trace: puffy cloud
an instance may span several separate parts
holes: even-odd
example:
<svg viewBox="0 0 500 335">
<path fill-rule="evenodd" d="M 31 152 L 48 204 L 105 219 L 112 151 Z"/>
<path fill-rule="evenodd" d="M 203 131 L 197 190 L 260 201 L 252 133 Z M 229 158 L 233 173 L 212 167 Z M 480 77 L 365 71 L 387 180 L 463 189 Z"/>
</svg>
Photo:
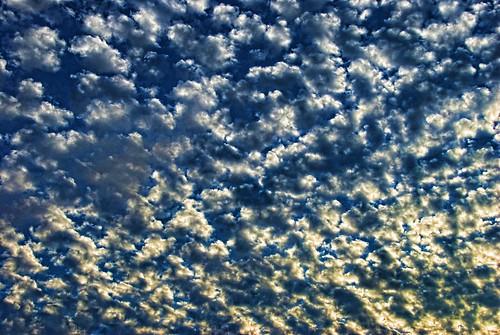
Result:
<svg viewBox="0 0 500 335">
<path fill-rule="evenodd" d="M 69 50 L 69 51 L 82 57 L 84 63 L 88 69 L 97 73 L 127 73 L 129 70 L 130 64 L 127 60 L 122 58 L 120 52 L 109 45 L 99 37 L 86 35 L 87 36 L 80 36 L 74 39 Z"/>
<path fill-rule="evenodd" d="M 194 12 L 203 13 L 209 6 L 210 0 L 187 0 L 186 2 L 189 9 L 193 10 Z"/>
<path fill-rule="evenodd" d="M 248 45 L 252 43 L 266 51 L 264 52 L 275 52 L 281 49 L 287 49 L 292 41 L 290 31 L 285 20 L 279 20 L 274 24 L 264 24 L 260 16 L 256 15 L 250 15 L 246 13 L 238 15 L 235 19 L 231 19 L 234 27 L 229 34 L 230 39 L 239 44 Z"/>
<path fill-rule="evenodd" d="M 161 20 L 155 11 L 151 9 L 147 8 L 142 8 L 132 16 L 136 22 L 137 22 L 142 29 L 143 33 L 141 35 L 151 42 L 149 43 L 155 44 L 158 36 L 161 31 L 162 27 Z"/>
<path fill-rule="evenodd" d="M 199 236 L 205 239 L 209 238 L 211 234 L 213 229 L 208 223 L 206 219 L 202 213 L 196 210 L 195 205 L 192 201 L 186 201 L 184 204 L 184 209 L 178 212 L 174 218 L 170 222 L 168 229 L 174 231 L 179 231 L 185 234 L 191 234 L 195 236 Z"/>
<path fill-rule="evenodd" d="M 273 0 L 270 5 L 272 9 L 278 13 L 280 15 L 286 18 L 287 19 L 292 19 L 296 17 L 300 14 L 300 4 L 298 1 L 294 0 Z"/>
<path fill-rule="evenodd" d="M 446 40 L 450 40 L 457 39 L 463 40 L 469 35 L 471 31 L 475 26 L 477 22 L 477 17 L 473 14 L 469 12 L 465 12 L 457 18 L 455 22 L 449 23 L 431 23 L 427 28 L 422 29 L 421 34 L 424 38 L 436 43 L 442 42 Z"/>
<path fill-rule="evenodd" d="M 65 41 L 59 38 L 57 29 L 56 31 L 48 27 L 36 27 L 25 30 L 23 34 L 17 34 L 12 41 L 12 45 L 13 49 L 12 54 L 19 62 L 22 67 L 28 70 L 35 69 L 39 69 L 54 72 L 59 70 L 61 63 L 60 57 L 64 51 L 65 45 L 66 45 Z"/>
<path fill-rule="evenodd" d="M 26 167 L 22 166 L 21 167 L 17 166 L 11 161 L 7 159 L 2 162 L 2 167 L 0 175 L 5 192 L 11 193 L 27 191 L 34 189 L 34 185 L 30 180 L 29 173 Z"/>
<path fill-rule="evenodd" d="M 217 106 L 218 102 L 217 90 L 222 86 L 227 85 L 227 80 L 224 78 L 219 76 L 215 76 L 211 78 L 204 78 L 200 82 L 190 81 L 180 84 L 173 89 L 173 97 L 187 107 L 189 111 L 193 111 L 210 110 Z"/>
<path fill-rule="evenodd" d="M 7 76 L 12 73 L 10 71 L 6 69 L 7 61 L 5 59 L 1 59 L 0 57 L 0 76 Z"/>
<path fill-rule="evenodd" d="M 277 45 L 283 48 L 287 49 L 291 42 L 290 34 L 289 30 L 286 26 L 286 21 L 278 21 L 278 24 L 268 27 L 265 34 L 267 38 L 273 45 Z"/>
<path fill-rule="evenodd" d="M 493 35 L 481 36 L 476 36 L 470 37 L 465 40 L 465 44 L 470 51 L 476 54 L 480 54 L 485 52 L 489 53 L 493 53 L 494 45 L 499 42 L 497 42 L 494 35 L 492 34 Z"/>
<path fill-rule="evenodd" d="M 313 15 L 306 12 L 300 20 L 301 25 L 303 28 L 303 33 L 315 47 L 323 52 L 331 54 L 338 54 L 339 48 L 334 37 L 340 27 L 341 19 L 334 13 L 320 13 Z M 358 31 L 362 31 L 363 28 L 357 27 L 350 27 Z M 360 36 L 361 32 L 357 33 Z"/>
<path fill-rule="evenodd" d="M 85 16 L 83 24 L 83 28 L 88 32 L 92 34 L 97 35 L 108 41 L 113 37 L 121 41 L 126 41 L 140 47 L 144 46 L 157 45 L 157 40 L 163 28 L 166 18 L 157 11 L 148 7 L 141 7 L 130 16 L 122 14 L 112 14 L 105 16 L 99 13 L 95 13 Z"/>
<path fill-rule="evenodd" d="M 215 70 L 226 67 L 228 65 L 232 62 L 235 55 L 233 46 L 227 38 L 219 34 L 215 35 L 201 36 L 196 33 L 191 26 L 179 23 L 170 27 L 168 31 L 168 37 L 176 47 L 180 49 L 182 55 L 186 57 L 191 57 L 198 62 L 207 68 Z"/>
<path fill-rule="evenodd" d="M 96 125 L 112 127 L 116 126 L 120 121 L 125 122 L 127 121 L 127 105 L 120 103 L 105 102 L 100 100 L 95 100 L 87 106 L 87 110 L 88 114 L 85 119 L 85 122 L 92 126 L 92 125 Z"/>
<path fill-rule="evenodd" d="M 99 14 L 90 14 L 84 18 L 83 26 L 85 30 L 94 34 L 98 35 L 103 38 L 107 40 L 111 38 L 113 34 L 111 23 L 106 20 Z M 120 21 L 113 17 L 114 21 Z"/>
<path fill-rule="evenodd" d="M 460 3 L 457 1 L 443 1 L 438 4 L 438 8 L 441 15 L 447 19 L 454 16 L 459 12 L 460 8 Z"/>
<path fill-rule="evenodd" d="M 238 7 L 233 6 L 225 4 L 219 4 L 213 8 L 212 20 L 213 20 L 219 25 L 223 25 L 230 26 L 237 16 L 238 14 Z"/>
<path fill-rule="evenodd" d="M 231 39 L 239 43 L 247 44 L 250 43 L 257 38 L 265 33 L 266 27 L 262 22 L 260 16 L 254 14 L 254 15 L 241 14 L 235 19 L 234 24 L 235 28 L 233 28 L 229 35 Z"/>
<path fill-rule="evenodd" d="M 12 123 L 12 126 L 22 128 L 22 122 L 27 119 L 33 121 L 42 129 L 56 129 L 62 127 L 67 126 L 70 121 L 73 117 L 73 113 L 67 110 L 58 107 L 47 101 L 41 101 L 43 93 L 43 87 L 41 83 L 35 81 L 31 80 L 24 80 L 20 83 L 19 90 L 19 94 L 18 98 L 8 96 L 4 94 L 0 94 L 0 104 L 4 109 L 2 117 Z M 29 127 L 29 123 L 24 125 Z"/>
<path fill-rule="evenodd" d="M 29 78 L 31 79 L 23 80 L 19 85 L 19 95 L 24 98 L 30 99 L 31 98 L 40 98 L 42 97 L 44 92 L 42 83 L 33 81 L 33 79 Z"/>
<path fill-rule="evenodd" d="M 70 111 L 63 109 L 57 107 L 48 102 L 44 101 L 37 108 L 30 112 L 32 118 L 39 124 L 43 127 L 47 127 L 52 128 L 62 127 L 68 125 L 69 120 L 74 116 Z"/>
<path fill-rule="evenodd" d="M 131 80 L 126 78 L 122 75 L 116 75 L 111 77 L 105 76 L 100 76 L 91 72 L 85 72 L 72 76 L 78 79 L 78 89 L 82 95 L 82 97 L 89 98 L 102 98 L 104 95 L 114 99 L 120 99 L 127 100 L 131 98 L 135 95 L 136 91 L 135 83 Z"/>
</svg>

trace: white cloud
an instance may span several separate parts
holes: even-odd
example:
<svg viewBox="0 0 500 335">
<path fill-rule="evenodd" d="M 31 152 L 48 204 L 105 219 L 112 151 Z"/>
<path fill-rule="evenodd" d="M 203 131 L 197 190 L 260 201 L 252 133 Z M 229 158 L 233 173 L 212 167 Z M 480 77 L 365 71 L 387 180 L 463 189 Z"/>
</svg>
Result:
<svg viewBox="0 0 500 335">
<path fill-rule="evenodd" d="M 128 114 L 129 108 L 127 104 L 118 102 L 111 102 L 99 100 L 94 100 L 86 107 L 87 113 L 85 120 L 86 123 L 91 126 L 106 127 L 112 128 L 117 127 L 122 127 L 129 122 L 129 116 Z"/>
<path fill-rule="evenodd" d="M 312 43 L 320 50 L 325 53 L 332 54 L 338 54 L 339 50 L 335 36 L 340 27 L 341 21 L 337 15 L 333 13 L 321 13 L 313 15 L 307 13 L 299 19 L 304 31 L 311 40 Z M 351 26 L 351 30 L 360 31 L 364 29 L 357 26 Z"/>
<path fill-rule="evenodd" d="M 43 84 L 40 82 L 36 82 L 32 79 L 30 78 L 20 82 L 19 87 L 19 94 L 21 98 L 41 98 L 43 95 L 44 91 Z"/>
<path fill-rule="evenodd" d="M 188 234 L 192 234 L 196 236 L 199 236 L 205 239 L 209 238 L 213 230 L 212 226 L 209 225 L 207 221 L 202 212 L 195 209 L 196 204 L 190 200 L 184 201 L 184 209 L 178 212 L 174 218 L 170 221 L 168 226 L 168 230 L 176 231 L 180 231 L 180 233 Z"/>
<path fill-rule="evenodd" d="M 121 74 L 110 77 L 108 76 L 100 76 L 91 72 L 84 72 L 73 76 L 74 78 L 78 78 L 78 89 L 84 98 L 102 98 L 106 96 L 110 98 L 127 100 L 133 98 L 136 92 L 136 87 L 134 81 L 126 78 Z"/>
<path fill-rule="evenodd" d="M 43 127 L 53 128 L 62 127 L 68 125 L 69 120 L 73 117 L 73 113 L 67 110 L 59 108 L 44 100 L 38 107 L 31 111 L 31 117 L 39 124 Z"/>
<path fill-rule="evenodd" d="M 61 61 L 60 57 L 64 51 L 66 42 L 58 37 L 58 32 L 48 27 L 40 27 L 36 28 L 31 28 L 27 30 L 22 34 L 17 34 L 12 41 L 13 50 L 12 55 L 19 61 L 21 66 L 27 70 L 36 69 L 40 69 L 53 72 L 59 70 Z"/>
<path fill-rule="evenodd" d="M 3 117 L 9 116 L 16 115 L 20 109 L 20 105 L 17 99 L 2 92 L 0 92 L 0 105 L 2 113 L 0 115 Z"/>
<path fill-rule="evenodd" d="M 162 29 L 162 22 L 155 11 L 155 10 L 148 8 L 141 8 L 140 10 L 133 14 L 133 18 L 139 25 L 142 29 L 142 35 L 152 44 L 156 44 L 158 36 Z"/>
<path fill-rule="evenodd" d="M 14 160 L 16 158 L 11 156 L 3 160 L 0 166 L 0 179 L 5 192 L 20 192 L 27 191 L 35 189 L 35 185 L 31 179 L 28 169 L 24 166 L 18 166 Z"/>
<path fill-rule="evenodd" d="M 11 73 L 12 72 L 6 69 L 7 63 L 8 62 L 4 59 L 0 58 L 0 77 L 5 76 L 3 77 L 10 75 Z"/>
<path fill-rule="evenodd" d="M 493 33 L 492 35 L 482 36 L 476 36 L 470 37 L 465 40 L 465 44 L 469 50 L 476 54 L 480 53 L 485 49 L 490 52 L 494 52 L 491 49 L 493 46 L 497 41 L 496 37 Z"/>
<path fill-rule="evenodd" d="M 69 51 L 82 57 L 84 63 L 88 69 L 97 73 L 127 73 L 131 64 L 127 60 L 122 58 L 120 52 L 109 45 L 99 37 L 86 35 L 78 37 L 73 41 Z"/>
<path fill-rule="evenodd" d="M 347 89 L 348 85 L 345 68 L 340 65 L 338 59 L 331 57 L 329 57 L 318 61 L 313 58 L 304 58 L 302 61 L 302 70 L 308 86 L 311 92 L 316 93 L 339 93 L 343 92 Z"/>
<path fill-rule="evenodd" d="M 43 129 L 54 129 L 68 125 L 69 120 L 73 118 L 73 112 L 55 106 L 49 102 L 45 101 L 41 101 L 43 94 L 43 87 L 40 83 L 29 80 L 25 80 L 20 83 L 19 90 L 19 95 L 17 99 L 0 93 L 0 105 L 3 111 L 3 117 L 11 118 L 29 118 L 36 122 L 37 125 Z"/>
<path fill-rule="evenodd" d="M 450 41 L 458 39 L 463 40 L 469 36 L 472 30 L 477 24 L 477 17 L 473 14 L 469 12 L 463 12 L 455 21 L 447 23 L 432 23 L 423 29 L 418 30 L 422 37 L 436 43 L 441 43 L 447 40 Z"/>
<path fill-rule="evenodd" d="M 98 36 L 111 43 L 111 37 L 121 42 L 127 42 L 136 47 L 157 46 L 157 41 L 162 31 L 164 25 L 168 22 L 169 18 L 161 14 L 162 12 L 157 10 L 152 7 L 145 7 L 141 6 L 138 10 L 129 16 L 122 14 L 112 14 L 105 16 L 99 13 L 90 14 L 84 17 L 83 27 L 85 31 Z"/>
<path fill-rule="evenodd" d="M 209 4 L 210 0 L 186 0 L 186 1 L 188 8 L 198 13 L 203 13 L 209 6 Z"/>
<path fill-rule="evenodd" d="M 234 47 L 231 43 L 231 41 L 221 34 L 204 36 L 205 35 L 198 35 L 192 27 L 188 25 L 179 23 L 170 27 L 168 31 L 168 37 L 180 51 L 183 56 L 192 58 L 207 68 L 214 70 L 224 68 L 232 62 L 235 55 Z"/>
<path fill-rule="evenodd" d="M 240 14 L 234 21 L 234 27 L 229 34 L 229 38 L 237 43 L 248 44 L 264 35 L 266 30 L 266 25 L 264 24 L 259 16 L 255 14 L 251 15 L 244 14 Z"/>
<path fill-rule="evenodd" d="M 280 20 L 277 25 L 274 25 L 267 28 L 265 34 L 267 38 L 271 43 L 272 45 L 276 45 L 286 49 L 288 48 L 291 42 L 291 38 L 289 29 L 287 28 L 287 24 L 285 20 Z"/>
<path fill-rule="evenodd" d="M 272 0 L 270 6 L 272 10 L 276 11 L 279 15 L 284 17 L 285 18 L 290 20 L 295 18 L 296 17 L 300 14 L 300 3 L 296 0 Z"/>
<path fill-rule="evenodd" d="M 223 25 L 230 26 L 236 18 L 238 14 L 238 8 L 230 5 L 224 4 L 219 4 L 213 8 L 213 13 L 212 20 L 213 20 L 219 25 Z"/>
<path fill-rule="evenodd" d="M 438 5 L 438 8 L 440 13 L 443 17 L 448 19 L 451 17 L 455 16 L 458 12 L 460 8 L 460 3 L 457 1 L 451 1 L 448 0 L 444 1 L 440 1 Z"/>
<path fill-rule="evenodd" d="M 99 14 L 90 14 L 84 18 L 83 28 L 87 31 L 97 35 L 107 40 L 108 40 L 113 36 L 112 28 L 107 20 L 106 20 Z"/>
<path fill-rule="evenodd" d="M 258 66 L 250 68 L 250 69 L 247 75 L 248 77 L 253 79 L 262 76 L 268 76 L 272 78 L 278 77 L 282 77 L 288 75 L 300 75 L 300 68 L 296 66 L 291 66 L 284 62 L 279 62 L 271 66 L 263 67 Z"/>
<path fill-rule="evenodd" d="M 217 35 L 207 36 L 200 44 L 196 54 L 194 54 L 195 59 L 197 59 L 203 64 L 209 68 L 220 68 L 224 67 L 232 62 L 235 55 L 234 47 L 227 38 L 220 34 Z"/>
</svg>

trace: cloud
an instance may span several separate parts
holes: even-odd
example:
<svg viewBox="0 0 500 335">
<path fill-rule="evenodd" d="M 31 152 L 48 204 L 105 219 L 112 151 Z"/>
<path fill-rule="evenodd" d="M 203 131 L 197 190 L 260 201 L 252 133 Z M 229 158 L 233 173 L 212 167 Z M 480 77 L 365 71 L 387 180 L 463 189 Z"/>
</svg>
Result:
<svg viewBox="0 0 500 335">
<path fill-rule="evenodd" d="M 186 0 L 188 8 L 198 13 L 203 13 L 209 6 L 210 0 Z"/>
<path fill-rule="evenodd" d="M 111 77 L 105 76 L 100 76 L 91 72 L 83 72 L 73 76 L 73 77 L 78 79 L 78 83 L 77 87 L 83 98 L 101 98 L 105 96 L 113 99 L 126 100 L 133 98 L 136 92 L 136 87 L 133 80 L 128 79 L 122 75 L 116 75 Z"/>
<path fill-rule="evenodd" d="M 230 6 L 232 5 L 223 4 L 219 4 L 213 8 L 212 20 L 213 20 L 219 25 L 224 25 L 228 26 L 231 25 L 236 18 L 238 14 L 238 7 Z"/>
<path fill-rule="evenodd" d="M 18 33 L 12 40 L 12 54 L 19 62 L 21 67 L 27 70 L 35 69 L 39 69 L 52 72 L 58 71 L 61 64 L 60 56 L 63 54 L 66 43 L 65 41 L 59 38 L 57 30 L 54 30 L 48 27 L 35 27 L 25 30 L 22 35 Z"/>
<path fill-rule="evenodd" d="M 6 4 L 12 8 L 30 12 L 35 12 L 49 8 L 51 6 L 65 2 L 66 0 L 10 0 L 6 0 Z"/>
<path fill-rule="evenodd" d="M 203 214 L 196 210 L 192 201 L 187 201 L 184 203 L 185 209 L 177 213 L 170 223 L 168 230 L 179 231 L 182 233 L 192 234 L 200 237 L 206 239 L 211 235 L 213 229 L 208 223 L 206 219 Z"/>
<path fill-rule="evenodd" d="M 289 20 L 294 18 L 298 16 L 300 13 L 300 4 L 298 1 L 294 0 L 273 0 L 271 3 L 271 8 L 279 14 Z"/>
<path fill-rule="evenodd" d="M 73 113 L 62 108 L 57 107 L 47 101 L 42 101 L 43 91 L 43 85 L 30 79 L 21 82 L 19 88 L 19 96 L 16 98 L 4 94 L 0 95 L 0 104 L 5 108 L 2 117 L 5 121 L 12 123 L 13 130 L 17 128 L 23 128 L 23 125 L 29 127 L 31 125 L 25 121 L 31 120 L 42 129 L 56 129 L 62 127 L 67 126 L 70 121 L 73 117 Z"/>
<path fill-rule="evenodd" d="M 74 39 L 69 50 L 72 53 L 79 55 L 83 60 L 83 62 L 88 69 L 97 73 L 104 74 L 127 73 L 129 70 L 130 64 L 127 60 L 122 58 L 120 52 L 107 44 L 105 41 L 98 37 L 86 35 L 87 36 L 80 36 Z"/>
<path fill-rule="evenodd" d="M 36 82 L 32 79 L 30 78 L 20 82 L 18 92 L 19 90 L 19 93 L 20 97 L 28 99 L 35 99 L 40 98 L 42 97 L 44 92 L 42 83 L 38 82 Z"/>
<path fill-rule="evenodd" d="M 95 13 L 85 16 L 83 26 L 84 30 L 90 33 L 98 36 L 107 41 L 114 38 L 120 41 L 131 43 L 134 47 L 157 46 L 157 41 L 164 27 L 165 23 L 169 20 L 168 15 L 148 7 L 141 7 L 130 16 L 116 13 L 105 16 L 99 13 Z"/>
<path fill-rule="evenodd" d="M 70 111 L 59 108 L 46 101 L 44 101 L 40 104 L 41 105 L 31 112 L 32 118 L 38 123 L 44 127 L 54 128 L 59 127 L 66 126 L 73 115 Z"/>
<path fill-rule="evenodd" d="M 134 117 L 134 111 L 137 107 L 135 101 L 126 102 L 97 99 L 92 100 L 87 104 L 85 112 L 82 116 L 82 119 L 89 129 L 101 132 L 120 131 L 127 131 L 132 128 Z"/>
<path fill-rule="evenodd" d="M 3 333 L 233 334 L 456 333 L 493 333 L 497 330 L 495 281 L 498 276 L 495 239 L 498 232 L 498 107 L 500 94 L 497 78 L 498 31 L 494 9 L 489 2 L 335 1 L 254 0 L 229 2 L 164 0 L 155 1 L 79 2 L 10 0 L 0 10 L 0 92 L 0 321 Z"/>
<path fill-rule="evenodd" d="M 11 71 L 7 70 L 6 65 L 7 65 L 7 61 L 4 59 L 0 59 L 0 76 L 5 77 L 3 76 L 7 76 L 11 74 Z"/>
<path fill-rule="evenodd" d="M 460 39 L 462 40 L 467 37 L 471 30 L 473 29 L 477 22 L 477 18 L 473 14 L 468 12 L 464 12 L 456 21 L 452 23 L 440 24 L 434 23 L 422 30 L 421 34 L 424 38 L 436 43 L 441 42 L 447 39 L 453 40 L 454 39 Z"/>
<path fill-rule="evenodd" d="M 183 56 L 187 57 L 191 57 L 196 61 L 210 69 L 215 70 L 223 68 L 230 64 L 233 60 L 234 55 L 234 48 L 228 39 L 222 35 L 210 35 L 206 36 L 197 34 L 189 25 L 179 23 L 170 27 L 168 31 L 168 37 L 180 51 Z"/>
</svg>

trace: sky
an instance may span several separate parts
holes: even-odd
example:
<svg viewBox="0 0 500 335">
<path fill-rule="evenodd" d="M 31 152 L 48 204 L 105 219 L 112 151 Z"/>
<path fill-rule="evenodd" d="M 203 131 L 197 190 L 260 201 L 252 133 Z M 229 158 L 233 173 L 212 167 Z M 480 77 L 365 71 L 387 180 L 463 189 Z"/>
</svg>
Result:
<svg viewBox="0 0 500 335">
<path fill-rule="evenodd" d="M 57 0 L 0 0 L 0 328 L 2 334 L 108 334 L 251 335 L 396 334 L 495 334 L 500 332 L 499 239 L 500 1 L 479 0 L 448 1 L 414 0 L 111 0 L 95 1 Z"/>
</svg>

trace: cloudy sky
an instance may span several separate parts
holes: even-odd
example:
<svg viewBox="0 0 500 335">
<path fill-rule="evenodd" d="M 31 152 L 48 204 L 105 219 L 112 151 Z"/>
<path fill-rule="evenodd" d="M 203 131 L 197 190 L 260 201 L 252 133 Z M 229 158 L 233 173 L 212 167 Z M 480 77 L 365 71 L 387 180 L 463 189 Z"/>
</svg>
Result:
<svg viewBox="0 0 500 335">
<path fill-rule="evenodd" d="M 500 331 L 499 307 L 500 127 L 500 2 L 496 0 L 433 1 L 429 0 L 119 0 L 88 1 L 62 0 L 0 0 L 0 328 L 2 334 L 169 334 L 316 335 L 329 334 L 495 334 Z"/>
</svg>

